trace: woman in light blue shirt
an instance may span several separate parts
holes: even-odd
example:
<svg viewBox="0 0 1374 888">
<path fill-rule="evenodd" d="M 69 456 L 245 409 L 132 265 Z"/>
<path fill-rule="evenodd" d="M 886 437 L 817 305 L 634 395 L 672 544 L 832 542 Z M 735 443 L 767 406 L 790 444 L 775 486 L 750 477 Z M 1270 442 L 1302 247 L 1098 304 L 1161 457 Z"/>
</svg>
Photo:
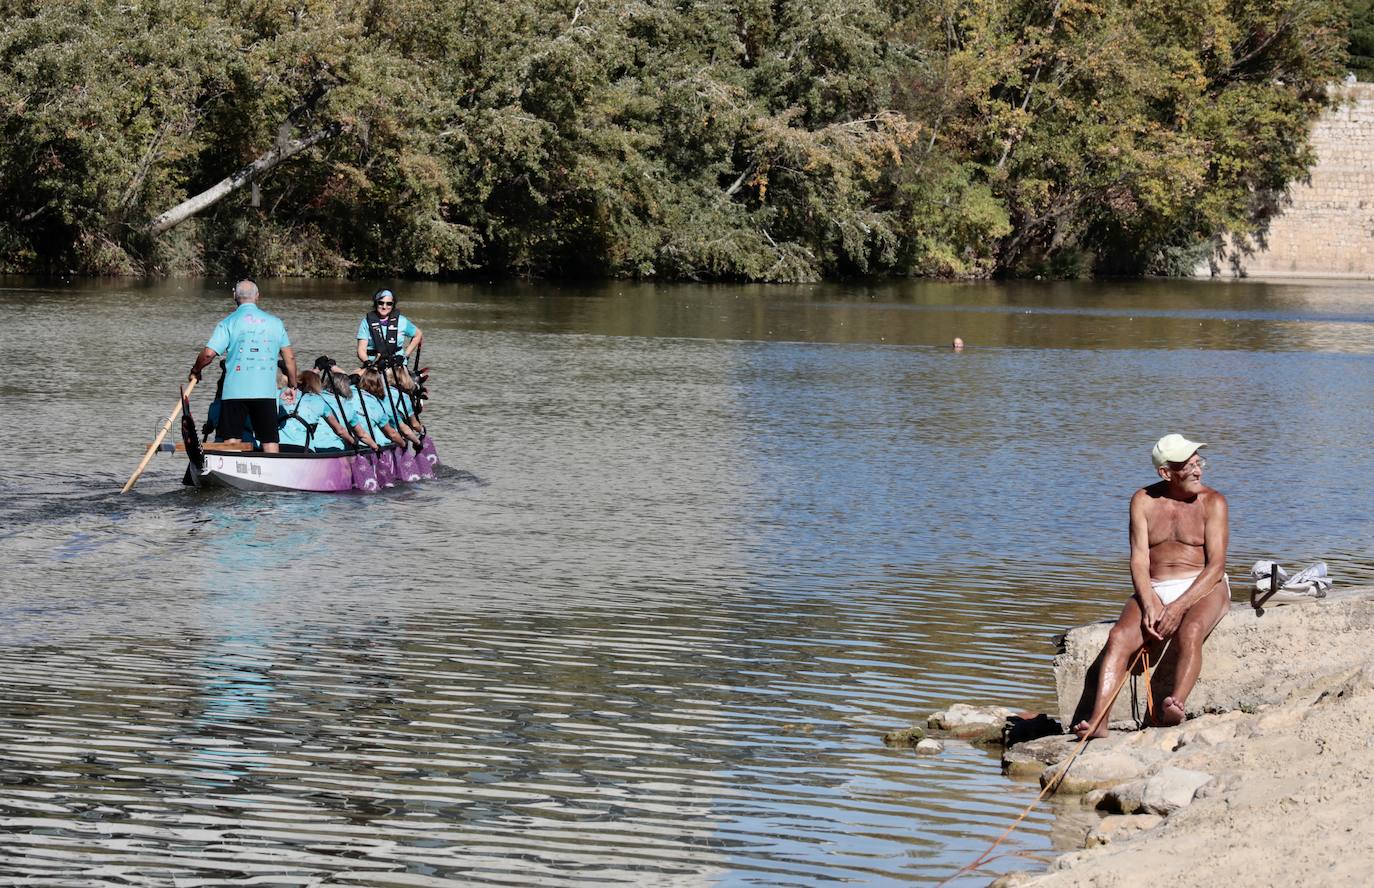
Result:
<svg viewBox="0 0 1374 888">
<path fill-rule="evenodd" d="M 342 411 L 342 422 L 358 441 L 368 448 L 375 450 L 378 446 L 370 433 L 369 426 L 362 412 L 361 399 L 350 383 L 349 377 L 340 371 L 332 370 L 330 377 L 332 388 L 322 393 L 333 408 L 336 416 Z"/>
<path fill-rule="evenodd" d="M 386 395 L 382 375 L 375 370 L 368 369 L 362 373 L 358 389 L 366 405 L 366 413 L 371 424 L 373 437 L 378 440 L 387 440 L 401 447 L 408 440 L 418 449 L 421 443 L 419 437 L 410 426 L 398 419 L 390 406 L 385 403 Z"/>
<path fill-rule="evenodd" d="M 305 370 L 298 375 L 299 393 L 294 393 L 285 388 L 279 395 L 279 438 L 282 452 L 321 452 L 342 451 L 346 441 L 351 447 L 354 438 L 336 416 L 336 407 L 322 396 L 320 377 L 314 370 Z"/>
<path fill-rule="evenodd" d="M 396 298 L 390 289 L 381 289 L 373 297 L 374 309 L 366 315 L 359 325 L 357 333 L 357 354 L 359 362 L 365 364 L 370 360 L 396 355 L 405 360 L 421 346 L 423 337 L 422 331 L 396 309 Z"/>
</svg>

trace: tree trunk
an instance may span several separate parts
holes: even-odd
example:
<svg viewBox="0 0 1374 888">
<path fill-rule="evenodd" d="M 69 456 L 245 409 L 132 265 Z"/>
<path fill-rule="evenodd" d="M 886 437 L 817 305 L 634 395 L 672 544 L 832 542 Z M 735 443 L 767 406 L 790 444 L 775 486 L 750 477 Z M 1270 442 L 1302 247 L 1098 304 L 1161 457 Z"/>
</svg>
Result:
<svg viewBox="0 0 1374 888">
<path fill-rule="evenodd" d="M 213 205 L 234 191 L 255 180 L 290 158 L 338 132 L 338 127 L 331 125 L 298 140 L 293 140 L 280 144 L 259 157 L 248 165 L 206 190 L 186 200 L 156 217 L 148 226 L 147 231 L 153 235 L 160 235 L 192 216 Z"/>
</svg>

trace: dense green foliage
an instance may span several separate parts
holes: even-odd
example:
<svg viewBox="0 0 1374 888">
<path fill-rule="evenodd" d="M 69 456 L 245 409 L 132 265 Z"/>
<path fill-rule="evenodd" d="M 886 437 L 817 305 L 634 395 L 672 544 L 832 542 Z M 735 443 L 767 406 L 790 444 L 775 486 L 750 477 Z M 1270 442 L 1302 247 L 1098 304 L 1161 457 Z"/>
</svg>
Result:
<svg viewBox="0 0 1374 888">
<path fill-rule="evenodd" d="M 1347 66 L 1363 81 L 1374 80 L 1374 0 L 1345 0 L 1349 25 L 1347 50 L 1348 54 Z"/>
<path fill-rule="evenodd" d="M 619 0 L 142 0 L 0 0 L 0 269 L 90 273 L 459 274 L 601 275 L 740 280 L 795 280 L 872 273 L 973 277 L 999 274 L 1169 271 L 1222 243 L 1261 234 L 1287 187 L 1311 162 L 1306 130 L 1345 67 L 1348 11 L 1342 3 L 1295 0 L 897 0 L 734 1 Z M 150 220 L 275 147 L 314 132 L 324 139 L 167 233 L 151 234 Z"/>
</svg>

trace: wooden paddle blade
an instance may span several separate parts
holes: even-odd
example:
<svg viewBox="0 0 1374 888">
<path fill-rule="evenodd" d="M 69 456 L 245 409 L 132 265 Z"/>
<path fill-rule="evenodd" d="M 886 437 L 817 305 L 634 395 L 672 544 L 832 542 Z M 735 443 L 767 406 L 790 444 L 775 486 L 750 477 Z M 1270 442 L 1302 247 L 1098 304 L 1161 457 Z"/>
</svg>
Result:
<svg viewBox="0 0 1374 888">
<path fill-rule="evenodd" d="M 164 438 L 182 411 L 184 402 L 196 385 L 199 380 L 192 378 L 182 391 L 182 397 L 178 399 L 175 407 L 148 448 L 144 456 L 131 476 L 121 490 L 121 493 L 127 493 L 134 485 L 143 472 Z"/>
</svg>

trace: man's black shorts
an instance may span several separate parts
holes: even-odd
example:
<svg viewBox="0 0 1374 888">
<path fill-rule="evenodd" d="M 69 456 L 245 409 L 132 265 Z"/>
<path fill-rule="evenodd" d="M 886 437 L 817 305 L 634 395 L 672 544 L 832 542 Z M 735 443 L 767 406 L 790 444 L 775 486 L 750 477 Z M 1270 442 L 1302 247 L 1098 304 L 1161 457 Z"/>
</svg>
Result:
<svg viewBox="0 0 1374 888">
<path fill-rule="evenodd" d="M 243 438 L 244 420 L 251 419 L 253 434 L 260 443 L 278 443 L 277 402 L 276 398 L 259 398 L 255 399 L 223 399 L 219 428 L 225 438 Z"/>
</svg>

